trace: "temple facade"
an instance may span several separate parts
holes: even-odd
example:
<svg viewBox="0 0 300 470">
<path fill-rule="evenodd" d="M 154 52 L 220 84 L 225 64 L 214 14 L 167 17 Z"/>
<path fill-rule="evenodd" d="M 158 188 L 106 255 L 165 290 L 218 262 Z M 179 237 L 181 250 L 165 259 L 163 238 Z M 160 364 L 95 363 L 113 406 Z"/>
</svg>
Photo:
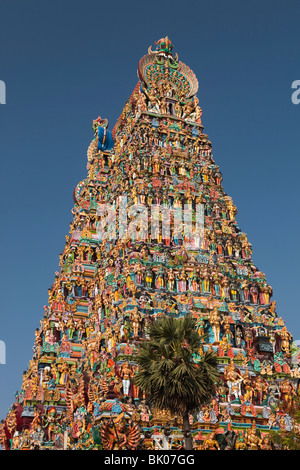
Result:
<svg viewBox="0 0 300 470">
<path fill-rule="evenodd" d="M 134 359 L 137 344 L 148 339 L 149 326 L 159 318 L 170 316 L 178 318 L 191 314 L 196 320 L 202 345 L 199 354 L 212 349 L 217 356 L 221 379 L 212 402 L 190 416 L 194 449 L 271 449 L 270 431 L 288 433 L 298 426 L 293 420 L 293 409 L 298 396 L 299 368 L 298 349 L 277 310 L 272 289 L 262 271 L 252 262 L 252 244 L 236 223 L 237 208 L 222 186 L 222 174 L 213 157 L 211 143 L 202 126 L 202 111 L 197 97 L 198 81 L 192 70 L 178 59 L 167 36 L 157 42 L 138 63 L 138 81 L 113 129 L 109 130 L 108 120 L 99 117 L 93 121 L 93 139 L 87 150 L 87 176 L 74 189 L 73 218 L 59 262 L 60 269 L 48 291 L 49 300 L 35 335 L 33 355 L 23 375 L 22 386 L 0 427 L 0 441 L 3 449 L 179 449 L 183 447 L 182 418 L 151 407 L 144 392 L 135 385 L 134 376 L 138 369 Z"/>
</svg>

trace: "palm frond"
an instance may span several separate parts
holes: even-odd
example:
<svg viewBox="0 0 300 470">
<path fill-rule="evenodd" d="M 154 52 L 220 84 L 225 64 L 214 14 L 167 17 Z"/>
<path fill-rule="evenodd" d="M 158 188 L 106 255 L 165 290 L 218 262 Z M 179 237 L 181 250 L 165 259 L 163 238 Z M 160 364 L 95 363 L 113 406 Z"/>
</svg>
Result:
<svg viewBox="0 0 300 470">
<path fill-rule="evenodd" d="M 184 318 L 176 319 L 172 317 L 155 321 L 149 331 L 150 340 L 139 344 L 134 360 L 140 365 L 139 370 L 134 379 L 135 383 L 147 394 L 149 402 L 153 403 L 158 408 L 164 408 L 181 415 L 196 410 L 204 403 L 210 400 L 215 393 L 215 385 L 219 377 L 217 366 L 216 356 L 211 352 L 206 353 L 195 362 L 194 357 L 199 355 L 199 351 L 201 344 L 201 339 L 196 330 L 196 322 L 194 318 L 188 316 Z"/>
</svg>

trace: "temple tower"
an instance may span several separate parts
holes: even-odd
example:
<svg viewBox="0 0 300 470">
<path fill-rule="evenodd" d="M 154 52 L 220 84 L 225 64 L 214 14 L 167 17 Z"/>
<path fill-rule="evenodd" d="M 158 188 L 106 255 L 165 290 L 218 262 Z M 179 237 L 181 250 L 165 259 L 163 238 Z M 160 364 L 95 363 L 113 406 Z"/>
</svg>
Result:
<svg viewBox="0 0 300 470">
<path fill-rule="evenodd" d="M 148 449 L 166 447 L 178 448 L 182 445 L 181 418 L 150 408 L 145 394 L 134 385 L 133 378 L 137 370 L 134 354 L 138 342 L 147 341 L 149 325 L 160 317 L 192 315 L 196 319 L 199 335 L 203 334 L 202 351 L 212 349 L 217 355 L 222 381 L 211 404 L 190 417 L 195 449 L 209 449 L 216 445 L 221 448 L 270 449 L 269 430 L 292 430 L 292 407 L 298 392 L 299 370 L 293 347 L 293 339 L 276 310 L 276 300 L 263 272 L 252 262 L 252 245 L 236 222 L 237 207 L 222 188 L 222 174 L 213 157 L 211 143 L 202 126 L 202 111 L 197 96 L 198 82 L 194 72 L 175 55 L 168 36 L 159 40 L 139 62 L 137 83 L 113 129 L 109 131 L 108 121 L 99 117 L 93 121 L 93 139 L 87 150 L 87 176 L 74 189 L 73 219 L 59 263 L 60 268 L 49 291 L 49 301 L 35 335 L 33 357 L 23 375 L 23 384 L 0 430 L 1 445 L 7 449 L 49 448 L 58 449 Z M 122 448 L 122 437 L 127 436 Z"/>
</svg>

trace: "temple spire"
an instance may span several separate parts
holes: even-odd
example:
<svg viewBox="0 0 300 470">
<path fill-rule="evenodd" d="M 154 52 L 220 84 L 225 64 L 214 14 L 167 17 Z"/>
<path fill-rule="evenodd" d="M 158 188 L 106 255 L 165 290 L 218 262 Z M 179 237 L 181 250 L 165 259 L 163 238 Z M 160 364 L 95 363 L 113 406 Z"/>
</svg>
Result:
<svg viewBox="0 0 300 470">
<path fill-rule="evenodd" d="M 75 188 L 70 229 L 59 262 L 60 270 L 55 275 L 35 338 L 32 358 L 23 375 L 22 386 L 0 429 L 0 442 L 4 449 L 84 449 L 127 450 L 162 448 L 179 449 L 182 445 L 182 422 L 180 414 L 155 407 L 134 379 L 140 367 L 134 357 L 139 343 L 148 342 L 152 324 L 161 318 L 190 318 L 202 342 L 198 354 L 193 354 L 194 366 L 201 367 L 203 357 L 210 353 L 216 358 L 221 376 L 213 399 L 185 418 L 191 423 L 191 438 L 195 450 L 228 449 L 271 450 L 271 431 L 289 432 L 295 425 L 293 411 L 297 405 L 299 374 L 299 351 L 294 355 L 293 339 L 276 307 L 272 289 L 264 273 L 253 263 L 251 242 L 236 222 L 237 207 L 222 187 L 222 174 L 212 154 L 212 144 L 203 130 L 198 93 L 198 81 L 193 71 L 178 58 L 169 37 L 157 40 L 153 51 L 151 46 L 138 63 L 138 80 L 112 131 L 108 130 L 108 120 L 100 116 L 93 120 L 93 136 L 87 151 L 87 172 Z M 182 347 L 189 348 L 188 339 L 183 337 Z"/>
</svg>

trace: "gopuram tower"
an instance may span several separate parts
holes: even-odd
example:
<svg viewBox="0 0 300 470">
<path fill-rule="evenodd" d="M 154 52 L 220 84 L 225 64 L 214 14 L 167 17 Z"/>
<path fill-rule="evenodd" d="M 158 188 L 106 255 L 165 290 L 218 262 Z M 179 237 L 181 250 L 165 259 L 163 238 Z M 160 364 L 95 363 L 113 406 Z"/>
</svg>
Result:
<svg viewBox="0 0 300 470">
<path fill-rule="evenodd" d="M 138 65 L 138 81 L 112 131 L 108 131 L 108 121 L 100 117 L 93 121 L 94 136 L 87 152 L 87 176 L 74 189 L 73 218 L 53 284 L 48 291 L 49 300 L 35 335 L 32 359 L 23 374 L 22 386 L 0 427 L 0 441 L 3 449 L 179 449 L 183 444 L 181 418 L 148 406 L 146 395 L 132 382 L 138 367 L 133 358 L 137 344 L 148 339 L 149 326 L 159 318 L 169 316 L 180 317 L 191 315 L 196 319 L 199 334 L 203 336 L 202 351 L 213 350 L 217 355 L 222 379 L 212 401 L 190 417 L 194 449 L 270 449 L 269 431 L 290 432 L 293 428 L 292 409 L 298 394 L 299 368 L 293 353 L 293 339 L 276 310 L 276 300 L 263 272 L 253 264 L 251 244 L 236 222 L 237 207 L 222 188 L 222 174 L 212 155 L 212 145 L 207 135 L 203 133 L 202 112 L 197 96 L 198 81 L 191 69 L 178 59 L 168 37 L 157 41 L 155 50 L 149 49 Z"/>
</svg>

